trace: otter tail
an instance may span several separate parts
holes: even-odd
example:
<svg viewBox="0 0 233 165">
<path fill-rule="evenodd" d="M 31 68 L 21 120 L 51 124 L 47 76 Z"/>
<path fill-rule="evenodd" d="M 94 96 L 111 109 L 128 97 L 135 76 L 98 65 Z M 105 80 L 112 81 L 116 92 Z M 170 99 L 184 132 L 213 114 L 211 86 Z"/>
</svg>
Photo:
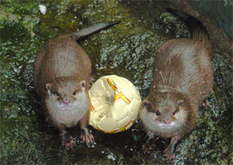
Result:
<svg viewBox="0 0 233 165">
<path fill-rule="evenodd" d="M 74 39 L 76 40 L 89 35 L 97 32 L 107 28 L 115 25 L 121 23 L 121 21 L 115 21 L 111 22 L 107 22 L 99 23 L 95 25 L 87 26 L 89 27 L 79 30 L 81 31 L 71 33 L 70 36 Z"/>
<path fill-rule="evenodd" d="M 196 18 L 189 15 L 185 13 L 174 9 L 168 8 L 167 7 L 167 11 L 177 16 L 185 22 L 188 26 L 190 30 L 191 34 L 191 38 L 198 41 L 202 42 L 206 47 L 207 49 L 212 50 L 212 47 L 210 42 L 209 39 L 208 33 L 204 25 L 198 20 Z"/>
</svg>

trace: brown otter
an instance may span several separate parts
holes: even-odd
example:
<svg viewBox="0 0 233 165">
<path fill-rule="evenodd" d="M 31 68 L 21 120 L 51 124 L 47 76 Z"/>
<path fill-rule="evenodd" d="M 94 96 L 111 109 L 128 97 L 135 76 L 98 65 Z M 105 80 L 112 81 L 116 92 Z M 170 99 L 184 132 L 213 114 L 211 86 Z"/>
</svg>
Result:
<svg viewBox="0 0 233 165">
<path fill-rule="evenodd" d="M 194 128 L 194 126 L 198 119 L 198 110 L 199 106 L 207 97 L 211 92 L 213 84 L 213 72 L 211 60 L 212 54 L 211 46 L 203 25 L 193 17 L 185 15 L 179 11 L 169 10 L 185 20 L 190 27 L 192 35 L 192 39 L 172 39 L 165 43 L 158 49 L 157 54 L 154 60 L 153 75 L 149 93 L 148 95 L 142 103 L 140 107 L 139 114 L 145 129 L 150 139 L 156 136 L 164 138 L 171 138 L 171 142 L 164 152 L 167 158 L 170 160 L 174 158 L 174 150 L 177 143 Z"/>
<path fill-rule="evenodd" d="M 62 144 L 72 148 L 74 144 L 73 138 L 67 134 L 66 129 L 68 127 L 75 127 L 79 121 L 81 128 L 81 135 L 82 141 L 88 144 L 92 142 L 94 138 L 87 130 L 89 112 L 90 108 L 90 102 L 88 94 L 92 67 L 91 61 L 83 49 L 79 46 L 75 40 L 95 32 L 114 25 L 121 22 L 108 22 L 106 23 L 101 23 L 86 28 L 68 35 L 61 36 L 57 38 L 51 39 L 45 43 L 45 44 L 39 52 L 35 61 L 34 70 L 34 83 L 37 92 L 40 96 L 42 100 L 46 105 L 47 120 L 60 131 L 60 135 L 62 140 Z"/>
</svg>

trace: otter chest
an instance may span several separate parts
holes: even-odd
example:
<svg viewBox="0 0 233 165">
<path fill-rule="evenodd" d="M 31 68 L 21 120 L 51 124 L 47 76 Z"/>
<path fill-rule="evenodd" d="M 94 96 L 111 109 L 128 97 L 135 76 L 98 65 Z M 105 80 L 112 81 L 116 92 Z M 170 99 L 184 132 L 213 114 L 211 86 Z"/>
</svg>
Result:
<svg viewBox="0 0 233 165">
<path fill-rule="evenodd" d="M 66 111 L 61 111 L 55 116 L 57 121 L 62 124 L 66 126 L 67 127 L 72 127 L 76 125 L 77 125 L 78 121 L 85 115 L 86 111 L 84 109 L 76 108 L 77 109 L 73 109 Z"/>
</svg>

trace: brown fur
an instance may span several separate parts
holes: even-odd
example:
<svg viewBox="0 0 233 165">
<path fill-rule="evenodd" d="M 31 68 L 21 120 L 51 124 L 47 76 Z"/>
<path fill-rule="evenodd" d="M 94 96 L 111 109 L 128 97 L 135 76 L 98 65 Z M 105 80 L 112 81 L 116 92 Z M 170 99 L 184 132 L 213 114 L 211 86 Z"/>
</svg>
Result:
<svg viewBox="0 0 233 165">
<path fill-rule="evenodd" d="M 83 140 L 87 143 L 91 142 L 93 138 L 91 134 L 89 134 L 86 128 L 88 125 L 88 119 L 90 107 L 90 103 L 88 95 L 88 90 L 90 82 L 91 70 L 91 62 L 89 58 L 83 49 L 78 45 L 76 41 L 67 35 L 52 39 L 51 39 L 44 45 L 38 54 L 35 62 L 34 69 L 34 82 L 37 92 L 40 96 L 46 105 L 46 110 L 47 120 L 60 131 L 62 139 L 62 143 L 68 147 L 73 147 L 73 142 L 72 137 L 66 135 L 66 127 L 72 127 L 76 125 L 79 119 L 82 130 L 82 135 Z M 83 108 L 79 110 L 71 110 L 65 114 L 52 101 L 56 100 L 57 103 L 62 104 L 65 98 L 74 102 L 84 99 L 79 106 Z M 87 98 L 81 98 L 74 96 L 72 96 L 72 92 L 76 90 L 76 91 L 80 92 L 84 92 Z M 59 119 L 57 115 L 60 111 L 63 116 Z M 85 82 L 84 90 L 80 82 Z M 54 96 L 58 91 L 61 96 Z M 67 96 L 68 93 L 71 93 L 71 95 Z M 63 124 L 65 120 L 67 123 Z"/>
<path fill-rule="evenodd" d="M 158 50 L 154 61 L 153 76 L 150 89 L 149 94 L 143 102 L 139 111 L 140 117 L 148 134 L 151 139 L 155 135 L 165 138 L 172 137 L 171 142 L 165 151 L 165 154 L 170 161 L 174 156 L 174 147 L 176 143 L 192 130 L 198 119 L 198 107 L 207 97 L 211 92 L 213 84 L 213 73 L 211 59 L 212 56 L 210 47 L 205 45 L 206 40 L 198 41 L 187 39 L 173 39 L 163 44 Z M 169 126 L 163 123 L 167 120 L 175 125 L 171 127 L 160 127 L 160 123 Z"/>
<path fill-rule="evenodd" d="M 43 99 L 46 95 L 45 88 L 46 83 L 54 81 L 55 78 L 68 77 L 76 78 L 78 81 L 85 80 L 87 84 L 85 89 L 87 89 L 90 82 L 91 70 L 91 62 L 89 58 L 86 54 L 84 50 L 78 45 L 76 41 L 69 37 L 65 36 L 62 36 L 57 38 L 51 39 L 45 44 L 38 54 L 34 66 L 34 84 L 38 93 Z"/>
<path fill-rule="evenodd" d="M 120 21 L 115 21 L 113 22 L 105 22 L 90 26 L 73 33 L 49 40 L 42 48 L 38 54 L 34 66 L 34 84 L 38 93 L 46 106 L 47 120 L 59 130 L 62 139 L 62 143 L 68 147 L 73 147 L 74 142 L 72 137 L 67 135 L 66 131 L 66 127 L 71 127 L 76 126 L 79 121 L 81 128 L 81 139 L 88 144 L 94 140 L 93 136 L 88 133 L 87 127 L 89 118 L 90 102 L 88 92 L 92 68 L 91 62 L 85 51 L 77 44 L 76 40 L 120 23 Z"/>
</svg>

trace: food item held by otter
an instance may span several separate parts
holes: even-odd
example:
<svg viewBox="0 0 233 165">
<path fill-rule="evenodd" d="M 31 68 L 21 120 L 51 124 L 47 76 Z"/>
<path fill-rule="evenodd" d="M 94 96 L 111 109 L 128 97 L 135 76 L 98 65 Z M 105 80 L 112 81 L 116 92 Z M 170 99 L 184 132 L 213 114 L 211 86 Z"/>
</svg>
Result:
<svg viewBox="0 0 233 165">
<path fill-rule="evenodd" d="M 118 22 L 107 22 L 94 25 L 68 35 L 61 36 L 57 38 L 51 39 L 43 46 L 37 56 L 34 67 L 34 83 L 37 92 L 46 106 L 46 110 L 47 120 L 55 127 L 59 130 L 63 145 L 73 148 L 74 143 L 73 138 L 67 134 L 66 128 L 73 127 L 79 122 L 81 129 L 81 135 L 82 141 L 88 144 L 92 142 L 94 138 L 87 130 L 88 121 L 90 106 L 90 102 L 88 92 L 90 81 L 92 65 L 91 66 L 91 61 L 83 49 L 79 46 L 75 40 L 110 26 L 117 24 Z"/>
<path fill-rule="evenodd" d="M 177 143 L 194 128 L 194 126 L 198 119 L 198 108 L 211 92 L 213 84 L 213 73 L 211 60 L 212 56 L 211 46 L 208 40 L 207 34 L 205 33 L 204 28 L 195 18 L 186 16 L 185 20 L 190 26 L 193 35 L 192 39 L 172 39 L 162 45 L 158 50 L 154 62 L 153 75 L 151 84 L 149 94 L 142 103 L 139 110 L 139 114 L 145 129 L 147 132 L 150 139 L 156 136 L 164 138 L 172 138 L 170 143 L 164 152 L 168 159 L 170 160 L 174 158 L 174 150 Z"/>
</svg>

